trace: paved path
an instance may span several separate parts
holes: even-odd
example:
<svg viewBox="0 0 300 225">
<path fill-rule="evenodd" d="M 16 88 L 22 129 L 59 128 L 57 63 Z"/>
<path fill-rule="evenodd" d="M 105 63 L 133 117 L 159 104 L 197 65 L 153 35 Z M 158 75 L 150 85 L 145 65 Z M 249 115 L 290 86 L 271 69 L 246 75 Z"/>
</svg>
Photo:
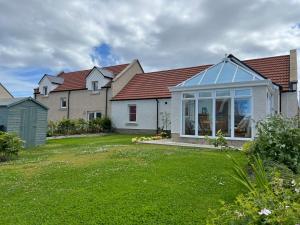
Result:
<svg viewBox="0 0 300 225">
<path fill-rule="evenodd" d="M 163 139 L 159 140 L 143 141 L 138 142 L 140 143 L 147 144 L 167 145 L 170 146 L 174 146 L 191 147 L 195 148 L 212 149 L 221 149 L 220 147 L 216 147 L 212 145 L 202 144 L 185 143 L 183 142 L 175 142 L 170 139 Z M 233 149 L 236 149 L 241 150 L 241 148 L 233 147 L 235 146 L 229 146 Z"/>
<path fill-rule="evenodd" d="M 145 141 L 141 141 L 138 143 L 150 144 L 165 145 L 174 146 L 191 147 L 199 148 L 212 149 L 220 149 L 220 147 L 214 147 L 213 145 L 197 144 L 188 143 L 180 142 L 175 142 L 170 140 L 172 139 L 163 139 L 161 140 L 157 140 Z"/>
<path fill-rule="evenodd" d="M 108 134 L 109 133 L 98 133 L 94 134 L 85 134 L 71 135 L 59 136 L 47 137 L 47 140 L 56 139 L 71 138 L 86 137 L 91 137 L 100 136 L 104 136 Z"/>
</svg>

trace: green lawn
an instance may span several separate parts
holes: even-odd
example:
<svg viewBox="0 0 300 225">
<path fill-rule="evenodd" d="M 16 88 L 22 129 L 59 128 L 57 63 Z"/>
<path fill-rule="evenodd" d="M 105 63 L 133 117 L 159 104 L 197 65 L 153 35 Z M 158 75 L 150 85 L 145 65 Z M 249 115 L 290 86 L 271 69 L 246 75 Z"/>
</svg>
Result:
<svg viewBox="0 0 300 225">
<path fill-rule="evenodd" d="M 45 146 L 21 153 L 19 159 L 12 162 L 0 164 L 0 224 L 9 224 L 13 225 L 24 224 L 47 224 L 51 225 L 76 224 L 203 224 L 209 208 L 215 208 L 220 205 L 219 200 L 231 201 L 243 189 L 231 178 L 232 164 L 225 154 L 230 154 L 242 165 L 246 163 L 246 157 L 240 152 L 224 152 L 167 146 L 131 144 L 132 136 L 126 135 L 109 135 L 111 136 L 75 138 L 48 141 Z"/>
</svg>

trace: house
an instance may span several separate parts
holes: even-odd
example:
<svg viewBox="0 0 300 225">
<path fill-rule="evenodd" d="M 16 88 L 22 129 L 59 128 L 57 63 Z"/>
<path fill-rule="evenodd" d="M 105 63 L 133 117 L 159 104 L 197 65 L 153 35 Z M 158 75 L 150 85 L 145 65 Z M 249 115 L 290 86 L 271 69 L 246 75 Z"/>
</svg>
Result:
<svg viewBox="0 0 300 225">
<path fill-rule="evenodd" d="M 215 137 L 217 131 L 221 129 L 227 139 L 231 140 L 233 144 L 239 144 L 243 141 L 252 139 L 256 134 L 255 123 L 270 114 L 281 113 L 289 117 L 299 114 L 299 100 L 300 54 L 299 50 L 291 50 L 289 55 L 285 55 L 247 60 L 242 61 L 232 55 L 227 56 L 214 65 L 207 65 L 139 74 L 135 75 L 129 82 L 117 95 L 112 98 L 112 121 L 117 130 L 123 132 L 155 132 L 158 128 L 171 129 L 172 137 L 174 141 L 197 142 L 206 136 Z M 166 114 L 171 124 L 169 128 L 166 120 Z M 121 114 L 117 112 L 126 112 Z"/>
<path fill-rule="evenodd" d="M 30 97 L 25 98 L 0 98 L 0 130 L 15 133 L 19 135 L 21 139 L 25 141 L 25 147 L 32 147 L 43 144 L 45 143 L 47 130 L 47 114 L 48 108 L 43 105 L 37 101 Z"/>
<path fill-rule="evenodd" d="M 111 104 L 110 99 L 118 93 L 132 78 L 136 73 L 143 73 L 143 70 L 138 60 L 133 60 L 131 63 L 106 67 L 96 67 L 86 70 L 71 72 L 62 72 L 55 76 L 45 74 L 39 82 L 39 86 L 34 93 L 36 99 L 49 108 L 48 116 L 48 120 L 53 121 L 58 121 L 64 118 L 75 119 L 81 118 L 86 120 L 90 120 L 96 118 L 104 116 L 110 117 L 111 113 Z"/>
<path fill-rule="evenodd" d="M 0 99 L 7 98 L 13 98 L 13 96 L 0 82 Z"/>
</svg>

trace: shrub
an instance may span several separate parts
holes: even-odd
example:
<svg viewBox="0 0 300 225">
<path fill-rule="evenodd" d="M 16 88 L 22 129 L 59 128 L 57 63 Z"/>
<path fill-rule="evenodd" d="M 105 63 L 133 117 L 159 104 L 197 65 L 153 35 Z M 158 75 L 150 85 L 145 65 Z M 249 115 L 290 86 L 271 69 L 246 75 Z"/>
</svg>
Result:
<svg viewBox="0 0 300 225">
<path fill-rule="evenodd" d="M 244 143 L 242 147 L 242 151 L 247 154 L 249 154 L 251 151 L 253 147 L 254 143 L 253 141 L 248 141 Z"/>
<path fill-rule="evenodd" d="M 108 117 L 105 117 L 101 119 L 100 124 L 101 128 L 105 131 L 111 131 L 112 124 L 111 121 Z"/>
<path fill-rule="evenodd" d="M 54 121 L 49 121 L 48 123 L 48 127 L 47 136 L 50 137 L 54 135 L 55 135 L 55 134 L 57 131 L 57 123 L 53 122 Z"/>
<path fill-rule="evenodd" d="M 205 138 L 208 143 L 215 146 L 215 147 L 219 147 L 220 145 L 221 149 L 222 149 L 226 148 L 228 145 L 223 133 L 222 132 L 221 130 L 218 130 L 216 136 L 216 138 L 209 138 L 207 135 Z"/>
<path fill-rule="evenodd" d="M 262 121 L 257 124 L 257 137 L 251 149 L 250 153 L 254 154 L 258 154 L 266 161 L 272 161 L 284 164 L 289 168 L 295 172 L 299 172 L 300 158 L 300 137 L 299 120 L 295 119 L 291 119 L 285 118 L 279 115 L 269 117 Z"/>
<path fill-rule="evenodd" d="M 94 133 L 98 133 L 104 130 L 105 131 L 111 131 L 111 120 L 108 118 L 98 118 L 93 120 L 87 121 L 83 119 L 64 119 L 60 121 L 56 122 L 50 121 L 48 124 L 48 129 L 47 136 L 67 135 L 74 134 Z"/>
<path fill-rule="evenodd" d="M 23 141 L 15 134 L 3 132 L 0 132 L 0 162 L 2 161 L 6 161 L 12 159 L 12 158 L 17 156 L 19 151 L 23 148 Z"/>
<path fill-rule="evenodd" d="M 97 133 L 101 132 L 101 118 L 95 118 L 97 119 L 90 120 L 89 123 L 89 132 L 92 133 Z"/>
<path fill-rule="evenodd" d="M 59 134 L 67 135 L 70 134 L 74 134 L 75 128 L 75 122 L 72 120 L 68 119 L 64 119 L 60 121 L 59 121 L 57 125 L 57 130 Z"/>
<path fill-rule="evenodd" d="M 75 124 L 75 129 L 77 134 L 87 133 L 88 129 L 88 122 L 85 120 L 81 118 L 82 119 L 74 120 Z"/>
<path fill-rule="evenodd" d="M 246 194 L 242 194 L 237 197 L 234 203 L 230 204 L 222 203 L 222 207 L 216 210 L 211 210 L 207 220 L 207 224 L 298 224 L 300 220 L 300 198 L 299 194 L 300 190 L 300 184 L 294 180 L 291 180 L 289 188 L 284 186 L 284 180 L 278 172 L 274 173 L 271 180 L 268 180 L 266 170 L 263 165 L 262 160 L 258 157 L 254 157 L 254 162 L 251 166 L 253 170 L 255 181 L 251 180 L 241 168 L 234 162 L 236 175 L 234 178 L 240 182 L 245 187 L 250 191 Z"/>
</svg>

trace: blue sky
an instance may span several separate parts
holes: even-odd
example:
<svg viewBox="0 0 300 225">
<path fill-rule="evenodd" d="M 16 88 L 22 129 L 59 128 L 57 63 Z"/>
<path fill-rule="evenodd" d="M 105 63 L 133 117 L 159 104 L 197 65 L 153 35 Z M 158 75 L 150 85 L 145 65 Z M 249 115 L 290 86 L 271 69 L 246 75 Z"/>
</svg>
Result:
<svg viewBox="0 0 300 225">
<path fill-rule="evenodd" d="M 216 62 L 227 53 L 232 53 L 242 59 L 288 54 L 290 49 L 299 48 L 300 38 L 300 16 L 299 12 L 300 0 L 283 1 L 279 0 L 256 0 L 252 1 L 240 0 L 218 1 L 218 3 L 209 0 L 167 1 L 160 0 L 146 1 L 89 0 L 57 1 L 13 0 L 15 1 L 0 1 L 0 81 L 16 96 L 28 96 L 32 94 L 40 79 L 45 73 L 56 74 L 63 70 L 67 71 L 91 68 L 95 65 L 104 66 L 121 63 L 127 63 L 138 58 L 146 71 L 183 67 Z"/>
</svg>

